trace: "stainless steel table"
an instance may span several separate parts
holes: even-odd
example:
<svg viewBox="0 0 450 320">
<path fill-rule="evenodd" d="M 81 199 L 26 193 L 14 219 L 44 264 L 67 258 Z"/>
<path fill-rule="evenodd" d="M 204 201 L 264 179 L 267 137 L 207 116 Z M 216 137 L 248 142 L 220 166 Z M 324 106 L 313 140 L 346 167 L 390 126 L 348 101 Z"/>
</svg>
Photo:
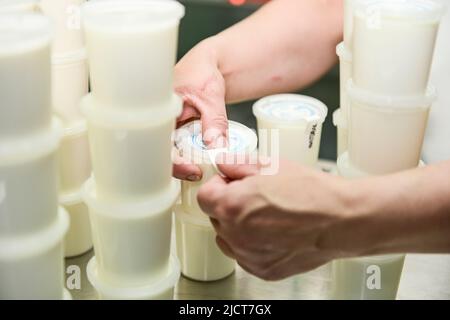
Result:
<svg viewBox="0 0 450 320">
<path fill-rule="evenodd" d="M 215 299 L 329 299 L 331 286 L 331 268 L 329 264 L 306 274 L 295 276 L 285 280 L 276 282 L 266 282 L 251 275 L 238 267 L 235 273 L 223 280 L 208 283 L 198 282 L 181 277 L 174 294 L 176 299 L 198 299 L 202 300 Z M 441 299 L 450 300 L 450 255 L 435 255 L 411 254 L 406 257 L 397 299 Z M 75 265 L 80 267 L 82 273 L 81 290 L 70 290 L 73 299 L 97 299 L 96 292 L 87 280 L 86 273 L 86 265 L 94 253 L 91 251 L 86 254 L 76 258 L 66 259 L 66 266 Z M 326 171 L 334 171 L 334 163 L 327 163 L 321 162 L 322 168 Z"/>
</svg>

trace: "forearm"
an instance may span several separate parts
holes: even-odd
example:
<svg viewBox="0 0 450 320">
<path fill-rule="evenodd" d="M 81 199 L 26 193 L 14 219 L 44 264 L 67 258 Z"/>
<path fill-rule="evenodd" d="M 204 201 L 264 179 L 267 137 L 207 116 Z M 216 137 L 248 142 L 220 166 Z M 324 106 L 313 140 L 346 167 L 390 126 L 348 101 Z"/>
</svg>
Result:
<svg viewBox="0 0 450 320">
<path fill-rule="evenodd" d="M 322 245 L 329 246 L 341 247 L 344 255 L 366 255 L 400 253 L 450 253 L 450 161 L 388 176 L 350 181 L 348 185 L 347 211 L 340 222 L 331 228 L 330 234 L 324 237 Z"/>
<path fill-rule="evenodd" d="M 274 93 L 292 91 L 308 85 L 322 76 L 336 62 L 335 47 L 342 37 L 342 0 L 273 0 L 248 18 L 217 35 L 205 41 L 217 59 L 218 66 L 224 76 L 226 84 L 226 102 L 235 102 L 255 98 Z"/>
</svg>

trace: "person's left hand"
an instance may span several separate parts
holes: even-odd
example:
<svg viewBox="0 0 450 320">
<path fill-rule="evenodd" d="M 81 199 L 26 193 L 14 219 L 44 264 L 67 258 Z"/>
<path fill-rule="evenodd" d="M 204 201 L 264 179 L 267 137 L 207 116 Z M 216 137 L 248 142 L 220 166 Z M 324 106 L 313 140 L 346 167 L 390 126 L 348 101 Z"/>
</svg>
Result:
<svg viewBox="0 0 450 320">
<path fill-rule="evenodd" d="M 347 183 L 344 179 L 284 161 L 280 166 L 280 171 L 277 175 L 265 176 L 259 174 L 261 169 L 259 165 L 219 165 L 220 170 L 229 178 L 225 179 L 217 175 L 205 184 L 199 191 L 198 198 L 201 207 L 210 217 L 218 235 L 216 240 L 219 246 L 226 255 L 236 259 L 243 269 L 261 278 L 268 280 L 276 280 L 311 270 L 335 258 L 351 254 L 336 250 L 331 245 L 329 250 L 322 245 L 331 240 L 327 237 L 326 242 L 322 237 L 331 228 L 339 224 L 344 218 L 348 201 L 345 190 Z"/>
</svg>

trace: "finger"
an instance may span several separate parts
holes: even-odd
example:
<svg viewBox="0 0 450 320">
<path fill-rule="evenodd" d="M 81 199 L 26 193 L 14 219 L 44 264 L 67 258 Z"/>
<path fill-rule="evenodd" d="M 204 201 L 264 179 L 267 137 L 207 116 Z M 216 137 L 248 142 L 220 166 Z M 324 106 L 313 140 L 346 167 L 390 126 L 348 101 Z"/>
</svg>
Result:
<svg viewBox="0 0 450 320">
<path fill-rule="evenodd" d="M 226 243 L 227 242 L 220 237 L 221 236 L 216 236 L 216 242 L 221 251 L 227 256 L 233 259 L 235 259 L 235 256 L 233 251 L 230 246 Z"/>
<path fill-rule="evenodd" d="M 199 111 L 194 107 L 188 104 L 189 103 L 184 103 L 183 108 L 181 115 L 177 118 L 177 128 L 185 124 L 186 123 L 191 121 L 195 119 L 199 119 L 201 115 Z"/>
<path fill-rule="evenodd" d="M 179 155 L 176 150 L 172 153 L 173 169 L 173 176 L 178 179 L 182 180 L 193 181 L 197 181 L 201 180 L 202 176 L 202 172 L 200 168 Z"/>
<path fill-rule="evenodd" d="M 197 199 L 201 209 L 211 217 L 216 218 L 216 214 L 214 211 L 218 203 L 222 197 L 224 193 L 224 191 L 227 186 L 227 182 L 223 178 L 218 175 L 215 175 L 200 188 L 197 195 Z"/>
<path fill-rule="evenodd" d="M 260 169 L 257 157 L 253 155 L 248 155 L 230 154 L 222 153 L 217 155 L 216 160 L 220 172 L 232 180 L 239 180 L 249 176 L 259 175 L 259 169 Z"/>
</svg>

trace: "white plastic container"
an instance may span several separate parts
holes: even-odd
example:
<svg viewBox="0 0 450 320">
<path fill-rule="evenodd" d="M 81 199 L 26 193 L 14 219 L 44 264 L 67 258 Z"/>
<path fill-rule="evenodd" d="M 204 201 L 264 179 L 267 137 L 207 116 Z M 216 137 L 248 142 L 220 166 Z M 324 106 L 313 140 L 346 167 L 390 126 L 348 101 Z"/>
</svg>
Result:
<svg viewBox="0 0 450 320">
<path fill-rule="evenodd" d="M 197 165 L 202 169 L 202 179 L 197 182 L 182 181 L 182 195 L 181 197 L 184 210 L 189 213 L 197 215 L 201 217 L 206 217 L 199 206 L 197 199 L 197 194 L 200 187 L 217 173 L 217 171 L 208 153 L 207 149 L 202 140 L 202 129 L 201 122 L 197 120 L 186 124 L 180 128 L 175 133 L 175 145 L 184 158 Z M 251 129 L 239 123 L 232 121 L 228 121 L 228 153 L 244 156 L 256 151 L 257 145 L 257 136 Z"/>
<path fill-rule="evenodd" d="M 66 127 L 64 131 L 64 135 L 59 148 L 59 166 L 60 188 L 60 194 L 64 194 L 77 193 L 81 188 L 84 183 L 91 175 L 91 167 L 88 136 L 87 133 L 86 121 L 82 121 L 77 124 L 70 127 Z"/>
<path fill-rule="evenodd" d="M 77 193 L 61 195 L 59 199 L 61 204 L 70 216 L 70 227 L 64 240 L 65 257 L 74 257 L 83 254 L 92 249 L 93 245 L 91 233 L 91 229 L 89 215 L 89 211 L 86 205 L 83 201 L 80 192 Z"/>
<path fill-rule="evenodd" d="M 0 236 L 9 236 L 27 234 L 44 229 L 56 219 L 58 203 L 58 174 L 57 151 L 60 138 L 60 126 L 55 120 L 53 129 L 40 134 L 8 141 L 1 141 L 0 146 Z"/>
<path fill-rule="evenodd" d="M 333 261 L 332 270 L 333 298 L 341 300 L 395 300 L 400 280 L 405 256 L 403 255 L 389 255 L 385 256 L 379 256 L 356 258 L 344 259 Z"/>
<path fill-rule="evenodd" d="M 84 199 L 89 208 L 94 246 L 98 268 L 98 276 L 101 281 L 112 285 L 123 286 L 134 286 L 148 283 L 161 276 L 167 269 L 170 253 L 172 213 L 173 206 L 179 194 L 179 183 L 173 179 L 171 187 L 164 191 L 150 195 L 146 200 L 125 202 L 114 201 L 110 202 L 102 202 L 97 198 L 94 180 L 88 180 L 85 186 Z"/>
<path fill-rule="evenodd" d="M 88 122 L 89 139 L 93 171 L 96 179 L 98 196 L 101 200 L 107 201 L 139 199 L 146 198 L 157 192 L 169 188 L 172 178 L 172 164 L 171 155 L 173 143 L 171 139 L 177 117 L 181 111 L 182 103 L 180 98 L 174 95 L 170 104 L 160 105 L 160 109 L 136 110 L 132 112 L 127 112 L 122 109 L 105 108 L 94 103 L 91 94 L 82 99 L 82 109 Z"/>
<path fill-rule="evenodd" d="M 160 0 L 106 0 L 102 1 L 91 1 L 85 4 L 82 9 L 82 17 L 89 58 L 91 88 L 99 102 L 106 106 L 112 106 L 120 108 L 142 108 L 155 107 L 171 99 L 173 88 L 173 68 L 175 64 L 179 21 L 184 15 L 184 7 L 176 1 Z"/>
<path fill-rule="evenodd" d="M 435 90 L 431 86 L 426 96 L 413 97 L 388 97 L 375 95 L 355 87 L 349 82 L 348 90 L 351 103 L 348 126 L 349 134 L 349 142 L 348 147 L 350 160 L 359 170 L 372 174 L 387 174 L 416 167 L 419 163 L 430 107 L 435 98 Z"/>
<path fill-rule="evenodd" d="M 343 112 L 342 108 L 336 110 L 333 114 L 333 123 L 337 129 L 337 155 L 338 157 L 348 150 L 348 127 L 347 120 Z"/>
<path fill-rule="evenodd" d="M 174 293 L 174 289 L 180 277 L 180 268 L 178 260 L 173 256 L 171 255 L 168 266 L 167 271 L 158 278 L 148 283 L 141 283 L 136 286 L 116 286 L 102 280 L 99 273 L 96 257 L 93 257 L 89 262 L 87 268 L 87 275 L 89 280 L 97 291 L 99 299 L 106 300 L 173 300 Z"/>
<path fill-rule="evenodd" d="M 356 4 L 358 0 L 344 0 L 344 42 L 347 47 L 351 49 L 353 44 L 353 16 L 355 4 Z"/>
<path fill-rule="evenodd" d="M 37 10 L 38 0 L 0 0 L 0 13 L 32 13 L 36 11 Z"/>
<path fill-rule="evenodd" d="M 339 58 L 340 64 L 340 108 L 344 111 L 342 111 L 346 117 L 349 107 L 349 101 L 347 91 L 347 82 L 351 79 L 352 73 L 352 53 L 343 42 L 336 47 L 336 52 Z"/>
<path fill-rule="evenodd" d="M 327 107 L 320 101 L 311 97 L 294 94 L 282 94 L 265 97 L 256 102 L 253 107 L 253 112 L 257 119 L 259 142 L 259 151 L 261 155 L 276 158 L 282 158 L 305 165 L 314 167 L 317 165 L 321 138 L 322 125 L 327 115 Z"/>
<path fill-rule="evenodd" d="M 178 257 L 180 261 L 182 274 L 188 278 L 199 281 L 213 281 L 225 278 L 234 272 L 236 264 L 234 260 L 228 257 L 221 251 L 216 242 L 216 233 L 207 216 L 200 218 L 184 212 L 181 206 L 175 206 L 176 226 L 176 244 Z"/>
<path fill-rule="evenodd" d="M 0 139 L 16 137 L 22 135 L 34 133 L 49 128 L 51 123 L 50 56 L 51 30 L 49 20 L 38 14 L 6 14 L 0 16 L 0 95 L 1 99 L 0 108 Z"/>
<path fill-rule="evenodd" d="M 82 50 L 68 54 L 55 56 L 52 57 L 52 101 L 53 109 L 64 122 L 71 126 L 75 123 L 82 121 L 84 118 L 81 113 L 80 106 L 80 99 L 87 94 L 89 89 L 88 80 L 88 71 L 86 51 Z"/>
<path fill-rule="evenodd" d="M 81 26 L 80 9 L 80 5 L 86 1 L 84 0 L 41 0 L 39 5 L 42 12 L 51 19 L 55 27 L 55 36 L 52 45 L 52 52 L 57 55 L 80 50 L 84 47 L 84 43 L 83 32 Z"/>
<path fill-rule="evenodd" d="M 428 84 L 430 70 L 439 24 L 445 8 L 435 1 L 427 0 L 360 0 L 355 7 L 353 35 L 353 82 L 359 87 L 382 95 L 412 95 L 425 94 Z"/>
<path fill-rule="evenodd" d="M 44 229 L 38 232 L 21 235 L 16 235 L 10 236 L 2 234 L 0 238 L 0 299 L 63 299 L 64 275 L 63 239 L 69 225 L 69 219 L 67 213 L 60 207 L 59 214 L 55 220 Z"/>
</svg>

